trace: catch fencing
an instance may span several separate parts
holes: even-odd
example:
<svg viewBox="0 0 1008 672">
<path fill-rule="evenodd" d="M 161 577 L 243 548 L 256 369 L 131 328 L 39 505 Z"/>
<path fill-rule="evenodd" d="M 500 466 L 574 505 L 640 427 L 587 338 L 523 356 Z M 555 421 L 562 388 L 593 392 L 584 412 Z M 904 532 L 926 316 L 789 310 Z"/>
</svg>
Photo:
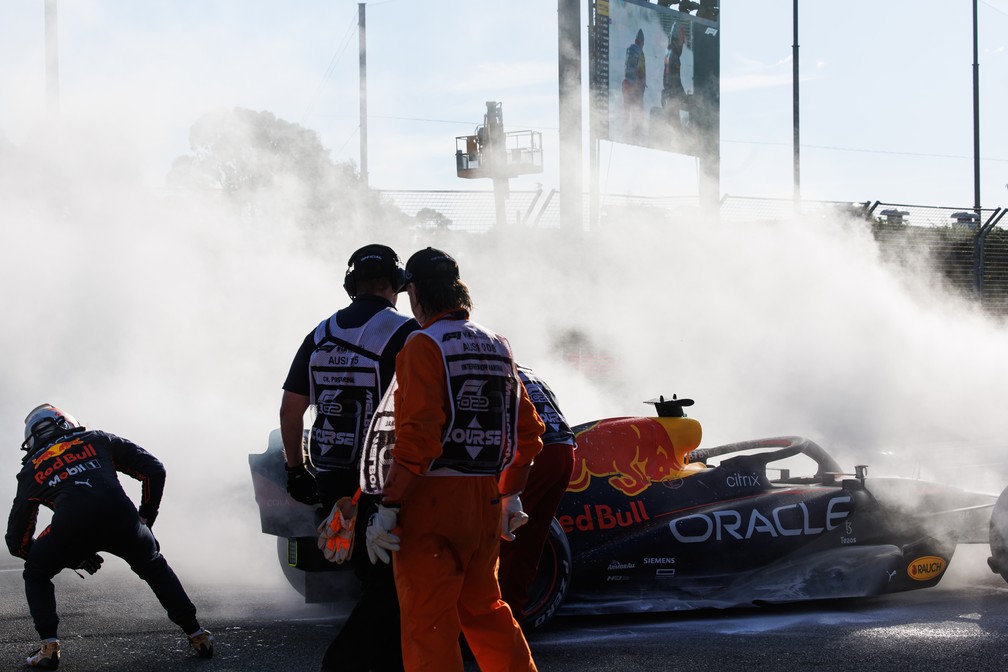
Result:
<svg viewBox="0 0 1008 672">
<path fill-rule="evenodd" d="M 802 221 L 849 219 L 867 223 L 886 258 L 897 263 L 924 259 L 949 285 L 977 299 L 990 312 L 1008 316 L 1008 208 L 983 208 L 978 212 L 969 207 L 922 206 L 876 201 L 854 202 L 801 200 L 724 196 L 719 203 L 717 218 L 723 223 L 753 224 L 798 218 Z M 490 190 L 455 191 L 383 190 L 380 195 L 407 215 L 416 219 L 418 227 L 439 227 L 449 230 L 482 233 L 497 227 L 494 191 Z M 658 224 L 702 217 L 697 197 L 656 197 L 602 194 L 598 201 L 598 228 L 627 216 Z M 561 227 L 560 199 L 556 190 L 511 190 L 507 198 L 507 227 Z M 582 205 L 585 218 L 593 211 L 590 198 L 585 194 Z"/>
<path fill-rule="evenodd" d="M 892 258 L 905 257 L 909 253 L 923 254 L 950 285 L 972 295 L 993 313 L 1008 315 L 1008 231 L 1003 226 L 1008 208 L 982 209 L 978 212 L 972 209 L 897 204 L 877 202 L 863 204 L 863 217 L 871 223 L 873 231 L 883 253 Z"/>
</svg>

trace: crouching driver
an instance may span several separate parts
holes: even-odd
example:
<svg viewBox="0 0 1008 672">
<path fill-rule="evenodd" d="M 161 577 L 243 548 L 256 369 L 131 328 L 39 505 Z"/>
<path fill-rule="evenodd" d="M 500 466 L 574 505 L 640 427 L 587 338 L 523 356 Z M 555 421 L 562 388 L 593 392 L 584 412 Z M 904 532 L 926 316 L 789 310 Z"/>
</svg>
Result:
<svg viewBox="0 0 1008 672">
<path fill-rule="evenodd" d="M 97 551 L 106 551 L 124 559 L 133 571 L 149 585 L 165 609 L 170 620 L 181 628 L 199 657 L 211 658 L 215 639 L 197 621 L 196 610 L 171 567 L 166 562 L 150 529 L 157 515 L 165 482 L 165 468 L 157 458 L 128 440 L 105 432 L 83 428 L 73 417 L 47 403 L 32 409 L 25 421 L 25 439 L 21 448 L 26 451 L 5 538 L 10 553 L 25 560 L 23 576 L 29 610 L 42 643 L 26 661 L 27 666 L 48 669 L 59 667 L 60 645 L 57 635 L 58 622 L 53 577 L 64 568 L 81 569 L 93 574 L 103 562 Z M 117 470 L 142 481 L 142 499 L 138 511 L 119 483 Z M 53 510 L 51 524 L 33 539 L 40 503 Z"/>
</svg>

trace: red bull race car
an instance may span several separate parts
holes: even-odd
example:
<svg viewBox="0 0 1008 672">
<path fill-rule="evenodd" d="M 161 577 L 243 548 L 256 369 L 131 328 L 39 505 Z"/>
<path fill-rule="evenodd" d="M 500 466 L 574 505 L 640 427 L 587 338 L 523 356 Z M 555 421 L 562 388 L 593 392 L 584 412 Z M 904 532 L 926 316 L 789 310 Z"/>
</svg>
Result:
<svg viewBox="0 0 1008 672">
<path fill-rule="evenodd" d="M 942 579 L 959 543 L 991 544 L 990 568 L 1008 581 L 1008 496 L 974 492 L 939 483 L 907 479 L 870 477 L 864 464 L 847 471 L 813 441 L 793 435 L 700 448 L 701 424 L 683 411 L 693 400 L 655 398 L 656 416 L 615 417 L 578 425 L 573 478 L 554 518 L 522 624 L 527 630 L 547 624 L 558 612 L 587 614 L 722 608 L 880 595 L 935 586 Z M 317 549 L 315 529 L 325 512 L 295 502 L 287 496 L 279 431 L 272 432 L 266 453 L 249 455 L 263 532 L 278 536 L 281 564 L 289 580 L 310 602 L 331 601 L 354 595 L 352 573 L 325 561 Z"/>
</svg>

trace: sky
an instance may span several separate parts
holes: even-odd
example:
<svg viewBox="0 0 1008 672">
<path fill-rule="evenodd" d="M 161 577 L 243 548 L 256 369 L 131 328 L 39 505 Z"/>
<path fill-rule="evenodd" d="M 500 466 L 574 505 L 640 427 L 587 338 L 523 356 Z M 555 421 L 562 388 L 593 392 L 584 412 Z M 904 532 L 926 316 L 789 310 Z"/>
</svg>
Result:
<svg viewBox="0 0 1008 672">
<path fill-rule="evenodd" d="M 336 161 L 359 157 L 355 2 L 311 2 L 79 0 L 60 4 L 60 111 L 52 117 L 46 109 L 42 0 L 4 0 L 0 16 L 0 145 L 21 148 L 16 167 L 0 164 L 0 434 L 11 451 L 0 454 L 0 475 L 16 473 L 25 412 L 45 400 L 64 407 L 84 423 L 132 438 L 162 458 L 170 475 L 157 531 L 169 557 L 194 571 L 280 581 L 272 539 L 259 535 L 247 463 L 277 425 L 281 385 L 297 346 L 314 325 L 347 302 L 341 286 L 347 256 L 369 240 L 361 232 L 319 231 L 310 239 L 288 219 L 254 223 L 198 194 L 162 188 L 172 160 L 188 152 L 187 131 L 205 112 L 225 106 L 262 110 L 317 131 Z M 944 478 L 997 492 L 1008 480 L 998 400 L 1008 397 L 1008 348 L 1004 322 L 947 289 L 923 265 L 887 265 L 867 233 L 844 222 L 777 222 L 741 227 L 678 219 L 662 228 L 629 219 L 591 233 L 556 230 L 491 231 L 482 236 L 405 232 L 390 243 L 403 256 L 431 244 L 451 251 L 474 295 L 474 319 L 508 336 L 520 360 L 549 381 L 571 423 L 653 412 L 641 402 L 662 395 L 694 398 L 706 446 L 764 436 L 804 434 L 834 453 L 844 465 L 868 463 L 875 474 Z M 828 199 L 968 207 L 972 202 L 969 16 L 932 2 L 877 2 L 870 17 L 848 15 L 836 4 L 816 3 L 802 14 L 803 194 Z M 507 128 L 542 130 L 546 150 L 557 143 L 556 12 L 542 1 L 420 3 L 396 0 L 368 4 L 370 184 L 379 189 L 469 189 L 454 173 L 454 139 L 480 124 L 487 100 L 502 100 Z M 722 50 L 722 192 L 734 195 L 791 198 L 791 4 L 734 3 L 724 12 Z M 996 121 L 1004 92 L 1006 0 L 980 3 L 985 205 L 1004 204 L 1008 145 Z M 695 161 L 614 145 L 603 150 L 607 191 L 662 196 L 696 194 Z M 556 355 L 557 342 L 574 329 L 615 363 L 608 378 L 570 366 Z M 554 153 L 542 175 L 513 185 L 557 187 Z M 0 502 L 13 496 L 13 478 L 0 478 Z M 230 562 L 205 562 L 210 551 Z"/>
<path fill-rule="evenodd" d="M 357 3 L 344 0 L 213 0 L 164 2 L 116 0 L 77 0 L 59 5 L 60 107 L 64 114 L 121 118 L 122 140 L 148 148 L 140 167 L 153 185 L 163 178 L 171 159 L 187 150 L 187 129 L 203 113 L 218 106 L 266 110 L 319 132 L 333 159 L 360 161 Z M 958 8 L 936 0 L 889 0 L 860 13 L 838 3 L 799 2 L 801 189 L 804 198 L 964 207 L 973 205 L 972 18 L 969 2 Z M 513 189 L 558 188 L 557 5 L 539 0 L 489 2 L 385 0 L 367 3 L 369 184 L 378 189 L 490 189 L 486 181 L 458 179 L 454 170 L 455 137 L 472 133 L 481 122 L 487 100 L 501 101 L 507 130 L 539 130 L 544 136 L 544 173 L 513 180 Z M 721 194 L 789 199 L 793 196 L 792 2 L 726 3 L 721 19 Z M 34 134 L 46 113 L 43 0 L 5 0 L 0 19 L 0 133 L 15 143 Z M 1008 0 L 979 1 L 981 205 L 990 209 L 1008 203 L 1008 131 L 1000 120 L 1008 98 Z M 603 141 L 598 164 L 603 192 L 663 196 L 695 195 L 698 191 L 696 159 Z M 589 21 L 587 2 L 582 4 L 582 24 Z"/>
</svg>

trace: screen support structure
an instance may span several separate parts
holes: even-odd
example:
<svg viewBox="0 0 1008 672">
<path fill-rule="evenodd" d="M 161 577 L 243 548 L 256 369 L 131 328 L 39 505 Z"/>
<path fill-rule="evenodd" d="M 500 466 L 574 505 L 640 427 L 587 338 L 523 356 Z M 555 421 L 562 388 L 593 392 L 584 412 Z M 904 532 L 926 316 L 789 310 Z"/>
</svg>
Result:
<svg viewBox="0 0 1008 672">
<path fill-rule="evenodd" d="M 559 134 L 559 190 L 562 227 L 566 229 L 583 229 L 583 147 L 581 85 L 581 0 L 558 0 Z"/>
</svg>

